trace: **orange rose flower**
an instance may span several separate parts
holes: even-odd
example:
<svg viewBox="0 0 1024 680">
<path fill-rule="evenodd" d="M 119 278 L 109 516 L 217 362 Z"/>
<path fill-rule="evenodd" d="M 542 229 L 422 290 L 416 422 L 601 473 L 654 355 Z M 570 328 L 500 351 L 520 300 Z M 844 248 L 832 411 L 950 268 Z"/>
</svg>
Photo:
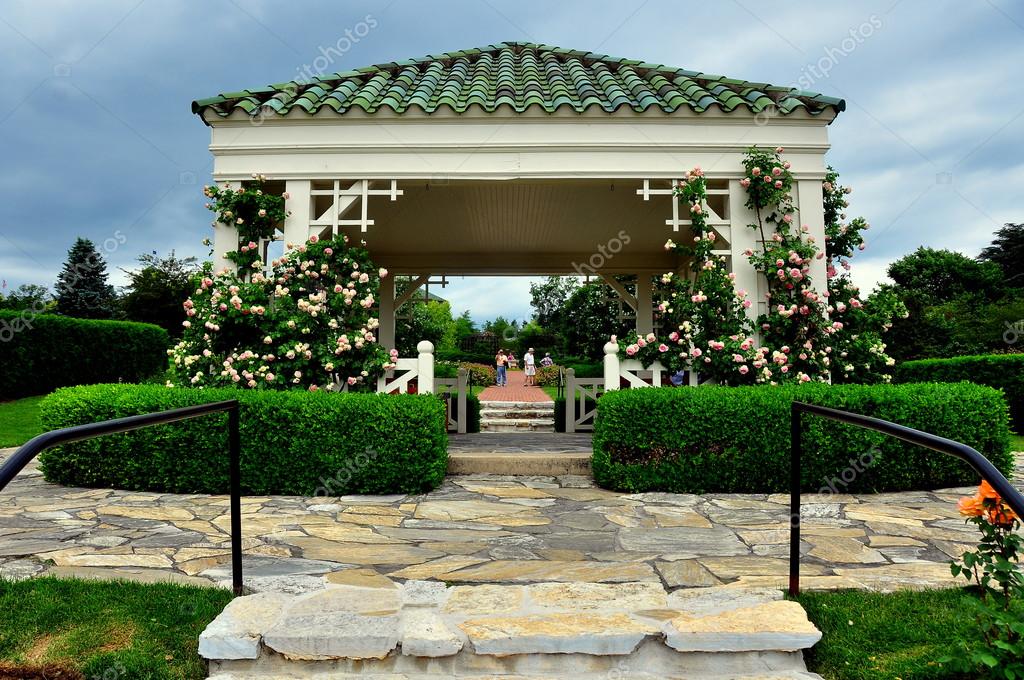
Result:
<svg viewBox="0 0 1024 680">
<path fill-rule="evenodd" d="M 980 497 L 963 497 L 958 502 L 958 508 L 961 515 L 972 517 L 976 517 L 980 516 L 985 512 L 985 508 L 983 502 Z"/>
<path fill-rule="evenodd" d="M 991 500 L 1000 501 L 1000 496 L 987 481 L 983 480 L 978 488 L 978 497 L 983 500 Z"/>
</svg>

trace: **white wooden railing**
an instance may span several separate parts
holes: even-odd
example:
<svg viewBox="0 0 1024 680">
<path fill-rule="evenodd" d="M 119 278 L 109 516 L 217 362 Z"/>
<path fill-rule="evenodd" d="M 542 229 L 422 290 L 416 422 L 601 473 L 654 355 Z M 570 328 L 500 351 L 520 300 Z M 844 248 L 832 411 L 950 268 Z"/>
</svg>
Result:
<svg viewBox="0 0 1024 680">
<path fill-rule="evenodd" d="M 386 394 L 394 392 L 407 393 L 409 382 L 415 378 L 417 382 L 417 392 L 422 393 L 434 393 L 434 347 L 431 342 L 424 340 L 417 344 L 418 357 L 412 358 L 399 358 L 395 361 L 396 367 L 378 379 L 377 392 Z M 394 374 L 399 371 L 403 372 L 398 375 Z"/>
</svg>

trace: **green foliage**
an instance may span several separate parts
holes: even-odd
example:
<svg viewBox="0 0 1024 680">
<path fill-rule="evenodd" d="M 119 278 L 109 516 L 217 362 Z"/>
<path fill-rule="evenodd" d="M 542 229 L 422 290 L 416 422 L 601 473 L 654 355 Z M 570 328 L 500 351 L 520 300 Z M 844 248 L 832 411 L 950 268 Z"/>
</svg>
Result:
<svg viewBox="0 0 1024 680">
<path fill-rule="evenodd" d="M 6 296 L 0 294 L 0 310 L 6 310 L 21 311 L 26 310 L 36 313 L 50 312 L 56 303 L 45 286 L 30 284 L 24 284 L 9 292 Z"/>
<path fill-rule="evenodd" d="M 116 299 L 114 289 L 107 281 L 108 277 L 105 261 L 90 240 L 79 237 L 68 252 L 68 257 L 59 275 L 55 286 L 56 310 L 59 314 L 71 317 L 95 319 L 109 319 L 114 315 Z"/>
<path fill-rule="evenodd" d="M 579 281 L 576 277 L 550 276 L 544 281 L 539 283 L 531 283 L 530 288 L 531 302 L 537 323 L 543 327 L 557 325 L 564 320 L 566 309 L 566 304 L 579 285 Z"/>
<path fill-rule="evenodd" d="M 470 380 L 473 385 L 478 385 L 487 386 L 494 385 L 496 381 L 496 366 L 480 363 L 462 362 L 457 367 L 467 369 L 470 373 Z"/>
<path fill-rule="evenodd" d="M 896 366 L 894 381 L 901 383 L 922 383 L 926 382 L 943 383 L 970 382 L 1003 390 L 1010 408 L 1011 420 L 1016 432 L 1024 434 L 1024 354 L 964 356 L 944 359 L 927 359 L 903 362 Z"/>
<path fill-rule="evenodd" d="M 967 673 L 982 673 L 986 676 L 1014 680 L 1024 677 L 1024 621 L 1013 606 L 1024 598 L 1024 578 L 1019 567 L 1022 538 L 1017 532 L 1021 524 L 1018 518 L 987 482 L 982 482 L 975 497 L 961 499 L 958 505 L 962 514 L 981 531 L 982 537 L 976 549 L 966 551 L 950 565 L 953 576 L 961 576 L 980 592 L 980 600 L 972 602 L 975 619 L 984 638 L 984 644 L 973 644 L 959 640 L 956 651 L 944 659 L 952 668 Z"/>
<path fill-rule="evenodd" d="M 143 385 L 100 385 L 59 390 L 42 403 L 42 421 L 46 430 L 228 399 L 241 401 L 242 486 L 246 493 L 335 496 L 348 493 L 421 493 L 436 487 L 444 478 L 447 461 L 447 438 L 443 401 L 432 395 L 390 395 L 287 391 L 249 391 L 230 389 L 182 389 Z M 40 455 L 42 471 L 49 481 L 72 486 L 103 487 L 175 493 L 226 493 L 228 486 L 227 415 L 220 414 L 62 446 Z"/>
<path fill-rule="evenodd" d="M 134 271 L 124 270 L 130 279 L 127 291 L 120 302 L 124 317 L 129 320 L 155 324 L 163 328 L 173 337 L 180 336 L 186 315 L 183 305 L 195 287 L 191 281 L 199 271 L 195 257 L 177 258 L 173 250 L 167 258 L 161 258 L 154 254 L 144 254 L 137 259 L 144 267 Z"/>
<path fill-rule="evenodd" d="M 992 243 L 981 252 L 979 260 L 995 263 L 1002 269 L 1006 285 L 1018 288 L 1024 288 L 1024 223 L 1013 224 L 1007 223 L 997 231 Z"/>
<path fill-rule="evenodd" d="M 204 187 L 204 195 L 211 200 L 205 206 L 217 216 L 217 222 L 234 227 L 238 233 L 238 249 L 224 253 L 224 257 L 237 265 L 243 277 L 262 265 L 263 257 L 261 242 L 273 237 L 276 229 L 282 225 L 287 215 L 285 208 L 286 195 L 273 195 L 265 192 L 266 177 L 253 174 L 253 180 L 233 190 L 227 182 L 222 188 L 212 185 Z"/>
<path fill-rule="evenodd" d="M 1005 473 L 1011 468 L 1006 402 L 1000 392 L 984 386 L 965 384 L 927 385 L 819 385 L 814 383 L 801 386 L 747 387 L 651 388 L 607 392 L 599 401 L 594 437 L 593 474 L 601 486 L 626 491 L 771 493 L 788 491 L 790 458 L 790 406 L 797 399 L 888 420 L 965 443 L 977 449 Z M 803 436 L 802 489 L 819 492 L 869 492 L 961 486 L 976 481 L 975 472 L 955 458 L 905 444 L 882 434 L 805 415 Z"/>
<path fill-rule="evenodd" d="M 975 594 L 963 588 L 885 593 L 866 592 L 858 590 L 804 593 L 798 599 L 810 619 L 823 633 L 822 640 L 804 653 L 809 670 L 832 680 L 963 680 L 991 676 L 975 673 L 963 674 L 938 661 L 952 651 L 957 641 L 965 641 L 973 646 L 982 642 L 982 636 L 973 617 L 963 615 L 978 601 Z M 1024 616 L 1024 607 L 1019 603 L 1014 609 L 1019 620 Z"/>
<path fill-rule="evenodd" d="M 460 316 L 454 319 L 454 326 L 453 330 L 454 336 L 454 348 L 458 348 L 462 347 L 464 341 L 477 332 L 476 327 L 470 316 L 469 310 L 465 310 Z"/>
<path fill-rule="evenodd" d="M 397 320 L 396 329 L 396 345 L 401 357 L 412 357 L 417 355 L 416 347 L 420 341 L 426 340 L 431 342 L 436 349 L 455 349 L 455 321 L 452 317 L 450 304 L 446 301 L 433 301 L 417 301 L 404 304 L 400 311 L 400 315 L 409 317 Z"/>
<path fill-rule="evenodd" d="M 158 680 L 183 679 L 197 680 L 207 677 L 206 663 L 197 653 L 198 636 L 232 599 L 231 593 L 225 589 L 166 583 L 145 584 L 121 581 L 102 581 L 41 577 L 15 582 L 0 579 L 0 649 L 0 677 L 22 677 L 16 670 L 5 675 L 6 662 L 17 664 L 51 664 L 79 671 L 89 680 L 114 678 Z M 45 675 L 46 678 L 82 677 L 71 673 Z"/>
<path fill-rule="evenodd" d="M 156 326 L 131 322 L 71 318 L 57 315 L 34 315 L 27 311 L 20 312 L 0 311 L 0 366 L 0 398 L 6 399 L 45 393 L 62 386 L 117 381 L 135 382 L 162 372 L 167 367 L 167 349 L 169 338 L 164 330 Z"/>
<path fill-rule="evenodd" d="M 572 293 L 564 307 L 567 311 L 560 331 L 565 339 L 565 354 L 577 355 L 593 360 L 603 360 L 603 347 L 611 335 L 627 332 L 631 324 L 618 321 L 618 306 L 609 295 L 609 287 L 593 283 L 581 286 Z"/>
</svg>

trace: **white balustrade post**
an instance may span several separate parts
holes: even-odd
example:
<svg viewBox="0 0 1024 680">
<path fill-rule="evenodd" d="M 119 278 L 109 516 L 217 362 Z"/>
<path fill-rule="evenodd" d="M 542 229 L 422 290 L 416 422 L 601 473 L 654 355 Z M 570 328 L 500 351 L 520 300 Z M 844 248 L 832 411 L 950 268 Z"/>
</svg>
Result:
<svg viewBox="0 0 1024 680">
<path fill-rule="evenodd" d="M 283 236 L 286 247 L 289 242 L 294 248 L 306 243 L 310 235 L 311 207 L 311 180 L 286 180 L 286 191 L 289 196 L 286 202 L 286 208 L 289 213 L 286 218 L 283 228 Z"/>
<path fill-rule="evenodd" d="M 237 271 L 237 265 L 225 257 L 226 253 L 239 250 L 239 234 L 235 225 L 216 222 L 213 226 L 214 231 L 212 256 L 214 272 L 226 271 Z M 234 190 L 241 186 L 241 181 L 219 182 L 219 187 Z"/>
<path fill-rule="evenodd" d="M 604 388 L 606 392 L 619 389 L 620 363 L 618 355 L 619 347 L 617 343 L 609 341 L 604 347 Z"/>
<path fill-rule="evenodd" d="M 417 369 L 418 389 L 419 393 L 434 393 L 434 355 L 433 357 L 434 345 L 429 341 L 425 340 L 418 343 L 417 347 L 418 355 Z"/>
</svg>

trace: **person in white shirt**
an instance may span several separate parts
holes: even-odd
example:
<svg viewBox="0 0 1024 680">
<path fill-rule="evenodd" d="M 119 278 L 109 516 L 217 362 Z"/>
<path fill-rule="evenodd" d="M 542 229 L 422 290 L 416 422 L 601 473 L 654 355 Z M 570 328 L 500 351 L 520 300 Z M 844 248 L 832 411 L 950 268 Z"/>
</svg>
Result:
<svg viewBox="0 0 1024 680">
<path fill-rule="evenodd" d="M 525 379 L 524 386 L 531 386 L 535 384 L 536 367 L 533 348 L 529 348 L 527 352 L 524 356 Z"/>
</svg>

